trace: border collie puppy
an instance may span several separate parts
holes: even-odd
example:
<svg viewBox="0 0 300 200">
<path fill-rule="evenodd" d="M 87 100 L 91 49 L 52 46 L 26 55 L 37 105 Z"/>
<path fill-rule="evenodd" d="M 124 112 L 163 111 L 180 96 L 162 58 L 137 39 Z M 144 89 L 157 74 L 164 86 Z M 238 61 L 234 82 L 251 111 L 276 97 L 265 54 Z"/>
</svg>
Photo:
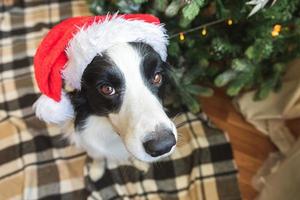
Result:
<svg viewBox="0 0 300 200">
<path fill-rule="evenodd" d="M 81 90 L 76 91 L 71 94 L 71 98 L 75 113 L 75 134 L 71 134 L 71 139 L 79 146 L 86 150 L 89 155 L 94 158 L 100 158 L 105 157 L 120 160 L 127 159 L 133 156 L 141 161 L 152 162 L 166 156 L 170 155 L 175 148 L 177 139 L 177 133 L 176 128 L 172 121 L 168 118 L 159 99 L 159 94 L 162 86 L 165 80 L 164 74 L 167 67 L 167 63 L 163 62 L 160 56 L 152 47 L 147 44 L 139 42 L 133 42 L 131 43 L 122 43 L 115 45 L 93 58 L 92 62 L 87 66 L 83 73 L 81 81 Z"/>
</svg>

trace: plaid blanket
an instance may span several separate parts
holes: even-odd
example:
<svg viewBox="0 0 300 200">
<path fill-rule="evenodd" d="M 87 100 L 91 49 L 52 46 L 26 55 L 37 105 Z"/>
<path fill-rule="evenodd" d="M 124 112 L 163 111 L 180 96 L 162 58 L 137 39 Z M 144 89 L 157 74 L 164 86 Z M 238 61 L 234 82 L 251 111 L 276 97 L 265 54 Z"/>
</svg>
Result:
<svg viewBox="0 0 300 200">
<path fill-rule="evenodd" d="M 42 38 L 53 25 L 68 17 L 80 15 L 89 15 L 85 1 L 57 0 L 5 0 L 0 2 L 0 142 L 0 199 L 132 199 L 206 199 L 210 200 L 219 199 L 240 199 L 236 176 L 237 170 L 232 157 L 231 147 L 226 135 L 214 127 L 204 114 L 194 115 L 185 112 L 175 119 L 181 137 L 179 147 L 172 156 L 158 163 L 152 164 L 141 163 L 135 160 L 117 163 L 111 163 L 107 160 L 93 161 L 82 151 L 69 144 L 63 136 L 63 132 L 55 126 L 47 125 L 36 118 L 31 107 L 40 94 L 34 79 L 32 62 L 35 50 Z"/>
</svg>

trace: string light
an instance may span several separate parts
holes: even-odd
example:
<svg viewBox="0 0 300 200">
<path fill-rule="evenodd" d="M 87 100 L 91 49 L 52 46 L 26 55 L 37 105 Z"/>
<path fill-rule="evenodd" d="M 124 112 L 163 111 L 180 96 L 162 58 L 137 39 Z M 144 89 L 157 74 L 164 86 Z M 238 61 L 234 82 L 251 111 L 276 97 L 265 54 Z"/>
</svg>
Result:
<svg viewBox="0 0 300 200">
<path fill-rule="evenodd" d="M 201 32 L 202 36 L 206 36 L 207 35 L 207 31 L 206 28 L 203 28 Z"/>
<path fill-rule="evenodd" d="M 182 42 L 185 38 L 184 35 L 181 31 L 179 34 L 179 38 Z"/>
<path fill-rule="evenodd" d="M 277 37 L 281 31 L 282 27 L 281 25 L 277 24 L 273 26 L 273 30 L 272 30 L 271 34 L 273 37 Z"/>
<path fill-rule="evenodd" d="M 203 24 L 193 28 L 189 29 L 188 30 L 177 33 L 175 33 L 169 36 L 171 37 L 168 38 L 171 38 L 169 39 L 174 38 L 179 36 L 180 41 L 182 37 L 184 41 L 184 34 L 187 34 L 195 31 L 200 30 L 206 27 L 207 27 L 221 23 L 225 21 L 225 19 L 220 19 L 215 21 L 214 21 Z M 183 36 L 181 36 L 182 34 Z"/>
<path fill-rule="evenodd" d="M 233 20 L 231 19 L 220 19 L 215 21 L 214 21 L 203 24 L 193 28 L 189 29 L 185 31 L 179 32 L 169 36 L 170 40 L 171 39 L 179 36 L 179 40 L 182 41 L 186 40 L 185 39 L 185 35 L 183 34 L 187 34 L 198 30 L 201 30 L 201 35 L 203 36 L 207 35 L 207 27 L 215 25 L 224 22 L 222 23 L 226 22 L 228 26 L 234 25 L 233 24 Z"/>
<path fill-rule="evenodd" d="M 233 20 L 232 19 L 228 19 L 227 22 L 227 23 L 230 27 L 233 23 Z"/>
</svg>

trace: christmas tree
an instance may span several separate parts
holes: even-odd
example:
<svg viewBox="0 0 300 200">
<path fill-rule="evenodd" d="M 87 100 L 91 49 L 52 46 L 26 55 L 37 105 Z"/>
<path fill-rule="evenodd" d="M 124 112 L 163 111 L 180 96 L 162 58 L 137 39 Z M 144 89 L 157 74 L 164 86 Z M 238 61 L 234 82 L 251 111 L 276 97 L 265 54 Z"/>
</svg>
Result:
<svg viewBox="0 0 300 200">
<path fill-rule="evenodd" d="M 150 13 L 156 15 L 167 28 L 170 39 L 168 60 L 174 69 L 170 74 L 172 87 L 176 89 L 176 95 L 180 100 L 177 104 L 183 104 L 193 112 L 199 111 L 200 107 L 197 96 L 212 96 L 214 87 L 223 87 L 229 96 L 235 96 L 244 91 L 256 90 L 255 100 L 264 99 L 270 92 L 279 90 L 281 85 L 281 79 L 286 69 L 286 63 L 300 55 L 300 0 L 253 0 L 249 1 L 237 0 L 119 0 L 110 1 L 89 0 L 88 3 L 92 12 L 96 15 L 119 12 L 120 13 Z"/>
</svg>

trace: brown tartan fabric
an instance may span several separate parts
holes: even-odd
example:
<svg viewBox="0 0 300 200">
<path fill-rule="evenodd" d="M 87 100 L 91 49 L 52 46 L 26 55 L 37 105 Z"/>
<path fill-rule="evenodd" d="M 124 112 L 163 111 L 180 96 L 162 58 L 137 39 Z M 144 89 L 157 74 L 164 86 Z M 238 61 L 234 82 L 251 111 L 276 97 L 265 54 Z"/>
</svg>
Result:
<svg viewBox="0 0 300 200">
<path fill-rule="evenodd" d="M 203 114 L 196 116 L 189 114 L 181 114 L 177 119 L 183 139 L 178 149 L 170 158 L 156 164 L 148 165 L 135 161 L 123 163 L 110 163 L 106 160 L 92 163 L 88 158 L 87 162 L 85 153 L 68 144 L 61 130 L 57 127 L 43 123 L 35 117 L 31 106 L 40 94 L 34 79 L 32 62 L 35 51 L 40 41 L 50 28 L 62 20 L 72 16 L 89 15 L 85 0 L 5 0 L 0 2 L 0 158 L 0 199 L 110 199 L 234 199 L 239 199 L 239 194 L 236 177 L 237 171 L 232 156 L 230 144 L 225 134 L 213 127 Z"/>
</svg>

